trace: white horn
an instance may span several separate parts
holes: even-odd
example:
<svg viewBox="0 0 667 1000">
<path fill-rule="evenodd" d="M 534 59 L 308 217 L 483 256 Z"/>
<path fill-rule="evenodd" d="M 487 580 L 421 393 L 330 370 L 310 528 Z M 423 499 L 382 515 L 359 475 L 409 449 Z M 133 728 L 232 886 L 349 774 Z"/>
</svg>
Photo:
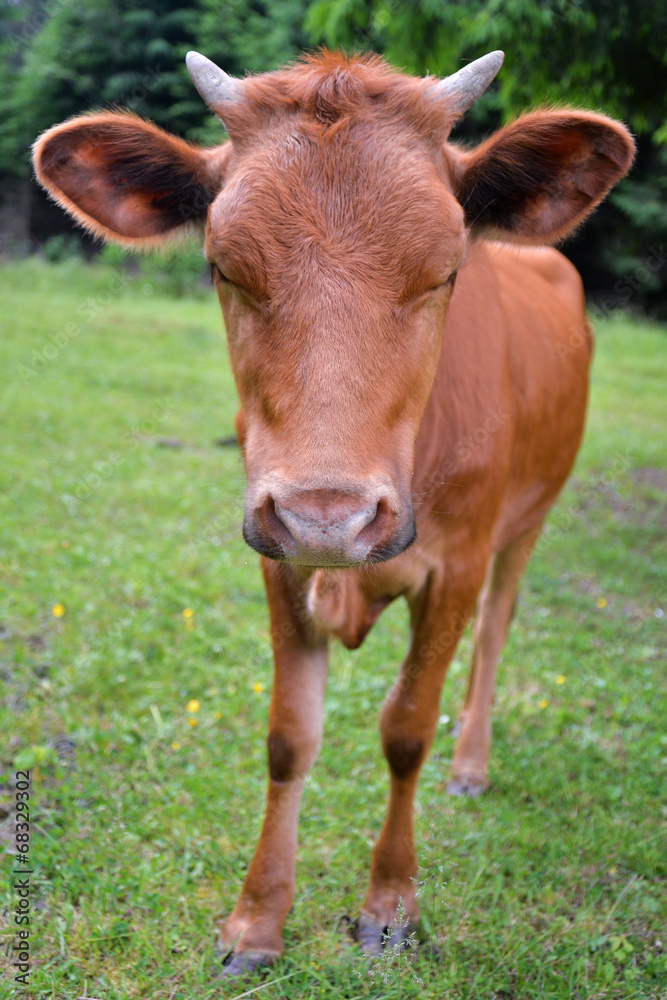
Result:
<svg viewBox="0 0 667 1000">
<path fill-rule="evenodd" d="M 481 95 L 486 90 L 497 74 L 504 60 L 504 54 L 501 50 L 497 50 L 475 60 L 455 73 L 435 85 L 432 91 L 435 97 L 448 99 L 450 107 L 457 112 L 464 113 Z"/>
<path fill-rule="evenodd" d="M 242 83 L 226 73 L 213 62 L 201 54 L 195 51 L 189 51 L 186 56 L 186 66 L 193 83 L 202 98 L 213 111 L 217 111 L 217 106 L 224 102 L 235 102 L 241 99 L 242 93 Z"/>
</svg>

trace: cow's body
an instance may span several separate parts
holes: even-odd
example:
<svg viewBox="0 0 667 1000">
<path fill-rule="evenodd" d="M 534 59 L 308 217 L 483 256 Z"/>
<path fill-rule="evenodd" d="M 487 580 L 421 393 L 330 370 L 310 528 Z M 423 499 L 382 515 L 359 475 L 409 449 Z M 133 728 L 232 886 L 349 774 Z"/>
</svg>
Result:
<svg viewBox="0 0 667 1000">
<path fill-rule="evenodd" d="M 488 558 L 541 523 L 569 472 L 583 431 L 592 340 L 585 316 L 582 285 L 574 267 L 556 250 L 513 247 L 497 243 L 480 243 L 461 272 L 445 322 L 444 349 L 417 439 L 413 491 L 416 509 L 417 543 L 389 562 L 356 569 L 309 572 L 304 583 L 304 604 L 313 620 L 350 648 L 358 648 L 378 613 L 393 597 L 416 597 L 423 589 L 429 574 L 447 572 L 448 560 L 468 565 L 471 530 L 477 534 L 476 542 Z"/>
<path fill-rule="evenodd" d="M 282 927 L 293 898 L 298 811 L 303 783 L 320 744 L 328 637 L 333 635 L 355 649 L 389 601 L 404 595 L 411 612 L 411 647 L 382 711 L 379 729 L 391 776 L 390 805 L 373 857 L 370 885 L 358 926 L 358 942 L 373 954 L 402 907 L 410 922 L 417 917 L 412 806 L 418 775 L 435 730 L 441 684 L 458 639 L 476 609 L 473 661 L 449 790 L 474 795 L 486 787 L 494 672 L 512 612 L 519 580 L 547 512 L 573 465 L 584 423 L 591 341 L 578 274 L 557 251 L 534 246 L 562 237 L 580 222 L 631 164 L 632 142 L 624 128 L 601 115 L 565 110 L 528 114 L 468 153 L 446 142 L 453 122 L 497 73 L 501 57 L 495 52 L 441 84 L 400 76 L 378 61 L 322 54 L 286 71 L 236 82 L 196 53 L 188 63 L 198 89 L 230 129 L 231 143 L 200 151 L 133 117 L 105 113 L 73 120 L 47 132 L 34 148 L 38 177 L 55 198 L 90 230 L 124 244 L 157 243 L 192 219 L 206 224 L 206 248 L 222 305 L 241 408 L 237 425 L 248 475 L 244 535 L 263 557 L 275 661 L 268 743 L 269 785 L 264 827 L 237 906 L 221 929 L 230 974 L 270 961 L 282 950 Z"/>
<path fill-rule="evenodd" d="M 264 559 L 263 566 L 272 615 L 272 633 L 279 676 L 287 687 L 275 693 L 268 746 L 272 780 L 264 835 L 245 885 L 264 898 L 267 859 L 295 828 L 298 801 L 281 787 L 294 781 L 296 770 L 287 747 L 300 746 L 304 771 L 320 743 L 325 641 L 333 634 L 349 648 L 357 648 L 384 608 L 394 599 L 404 595 L 409 605 L 412 629 L 411 644 L 397 681 L 386 701 L 381 721 L 384 748 L 392 771 L 392 801 L 375 856 L 371 886 L 357 931 L 361 944 L 372 952 L 379 948 L 381 929 L 392 925 L 399 897 L 411 918 L 417 914 L 413 880 L 416 862 L 412 849 L 411 792 L 436 724 L 440 689 L 449 660 L 477 602 L 474 651 L 466 702 L 459 719 L 459 733 L 448 791 L 476 796 L 486 788 L 494 672 L 513 610 L 518 582 L 547 513 L 571 469 L 583 432 L 592 341 L 585 315 L 583 291 L 577 271 L 558 251 L 478 243 L 461 270 L 445 323 L 443 352 L 417 438 L 413 488 L 417 526 L 417 542 L 391 561 L 346 569 L 292 568 Z M 223 941 L 230 946 L 247 931 L 248 911 L 244 895 L 223 930 Z M 265 905 L 276 910 L 276 925 L 285 917 L 274 886 Z M 289 728 L 287 704 L 303 708 L 294 732 Z M 305 657 L 307 666 L 303 675 L 292 667 Z M 271 817 L 280 817 L 280 834 Z"/>
</svg>

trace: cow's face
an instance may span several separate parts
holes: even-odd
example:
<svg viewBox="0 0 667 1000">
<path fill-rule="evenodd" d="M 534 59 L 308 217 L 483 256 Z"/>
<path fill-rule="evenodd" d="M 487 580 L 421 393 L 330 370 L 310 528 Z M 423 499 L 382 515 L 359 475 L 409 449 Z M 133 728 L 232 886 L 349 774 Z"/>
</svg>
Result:
<svg viewBox="0 0 667 1000">
<path fill-rule="evenodd" d="M 425 142 L 401 145 L 400 129 L 341 128 L 336 136 L 315 136 L 296 121 L 263 134 L 240 156 L 209 212 L 205 248 L 223 310 L 232 364 L 242 406 L 242 439 L 248 478 L 244 532 L 247 542 L 265 555 L 311 565 L 347 565 L 390 558 L 414 541 L 414 525 L 410 489 L 416 435 L 438 364 L 444 317 L 467 241 L 463 211 L 438 174 Z"/>
<path fill-rule="evenodd" d="M 192 53 L 188 64 L 199 91 L 227 125 L 232 141 L 212 150 L 197 149 L 132 116 L 106 113 L 74 119 L 46 132 L 35 145 L 35 170 L 44 187 L 77 219 L 98 235 L 132 246 L 160 242 L 192 221 L 206 224 L 205 248 L 224 314 L 232 363 L 242 405 L 239 427 L 248 474 L 244 535 L 264 555 L 305 565 L 342 566 L 387 559 L 401 552 L 415 538 L 410 488 L 416 436 L 439 361 L 444 318 L 471 231 L 538 244 L 562 237 L 588 213 L 629 166 L 633 146 L 625 129 L 600 115 L 566 111 L 536 113 L 517 120 L 476 150 L 466 154 L 445 142 L 453 121 L 492 80 L 503 56 L 496 53 L 477 61 L 447 81 L 415 80 L 393 72 L 378 60 L 358 60 L 324 54 L 288 70 L 235 82 L 202 57 Z"/>
</svg>

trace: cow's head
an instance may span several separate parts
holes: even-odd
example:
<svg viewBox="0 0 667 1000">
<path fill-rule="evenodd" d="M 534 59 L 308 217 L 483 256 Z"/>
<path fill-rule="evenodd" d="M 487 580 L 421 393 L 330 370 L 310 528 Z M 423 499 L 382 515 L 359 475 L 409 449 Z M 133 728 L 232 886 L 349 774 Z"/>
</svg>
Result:
<svg viewBox="0 0 667 1000">
<path fill-rule="evenodd" d="M 401 552 L 414 538 L 411 486 L 415 440 L 439 361 L 443 321 L 467 247 L 475 235 L 533 243 L 553 242 L 571 231 L 629 168 L 633 146 L 626 129 L 601 115 L 577 111 L 542 111 L 519 118 L 472 152 L 447 144 L 452 124 L 489 84 L 502 63 L 502 53 L 490 53 L 447 80 L 415 79 L 395 72 L 377 58 L 320 54 L 286 70 L 236 81 L 202 56 L 190 52 L 188 66 L 197 89 L 226 126 L 231 140 L 211 150 L 194 147 L 127 113 L 99 113 L 70 120 L 45 132 L 34 146 L 36 176 L 51 195 L 84 226 L 106 239 L 138 248 L 158 244 L 194 224 L 205 224 L 205 248 L 224 314 L 231 358 L 242 407 L 239 425 L 248 477 L 244 535 L 264 555 L 307 565 L 347 565 L 387 559 Z"/>
</svg>

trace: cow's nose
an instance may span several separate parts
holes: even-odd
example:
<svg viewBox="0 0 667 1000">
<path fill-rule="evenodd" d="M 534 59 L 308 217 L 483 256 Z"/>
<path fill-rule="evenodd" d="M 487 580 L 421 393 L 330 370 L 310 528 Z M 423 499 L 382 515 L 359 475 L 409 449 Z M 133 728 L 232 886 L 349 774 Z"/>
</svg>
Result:
<svg viewBox="0 0 667 1000">
<path fill-rule="evenodd" d="M 380 549 L 392 533 L 397 515 L 392 511 L 386 498 L 362 496 L 356 493 L 327 490 L 306 490 L 279 498 L 269 495 L 258 513 L 263 530 L 279 547 L 282 557 L 301 565 L 324 566 L 347 566 L 364 562 Z"/>
</svg>

